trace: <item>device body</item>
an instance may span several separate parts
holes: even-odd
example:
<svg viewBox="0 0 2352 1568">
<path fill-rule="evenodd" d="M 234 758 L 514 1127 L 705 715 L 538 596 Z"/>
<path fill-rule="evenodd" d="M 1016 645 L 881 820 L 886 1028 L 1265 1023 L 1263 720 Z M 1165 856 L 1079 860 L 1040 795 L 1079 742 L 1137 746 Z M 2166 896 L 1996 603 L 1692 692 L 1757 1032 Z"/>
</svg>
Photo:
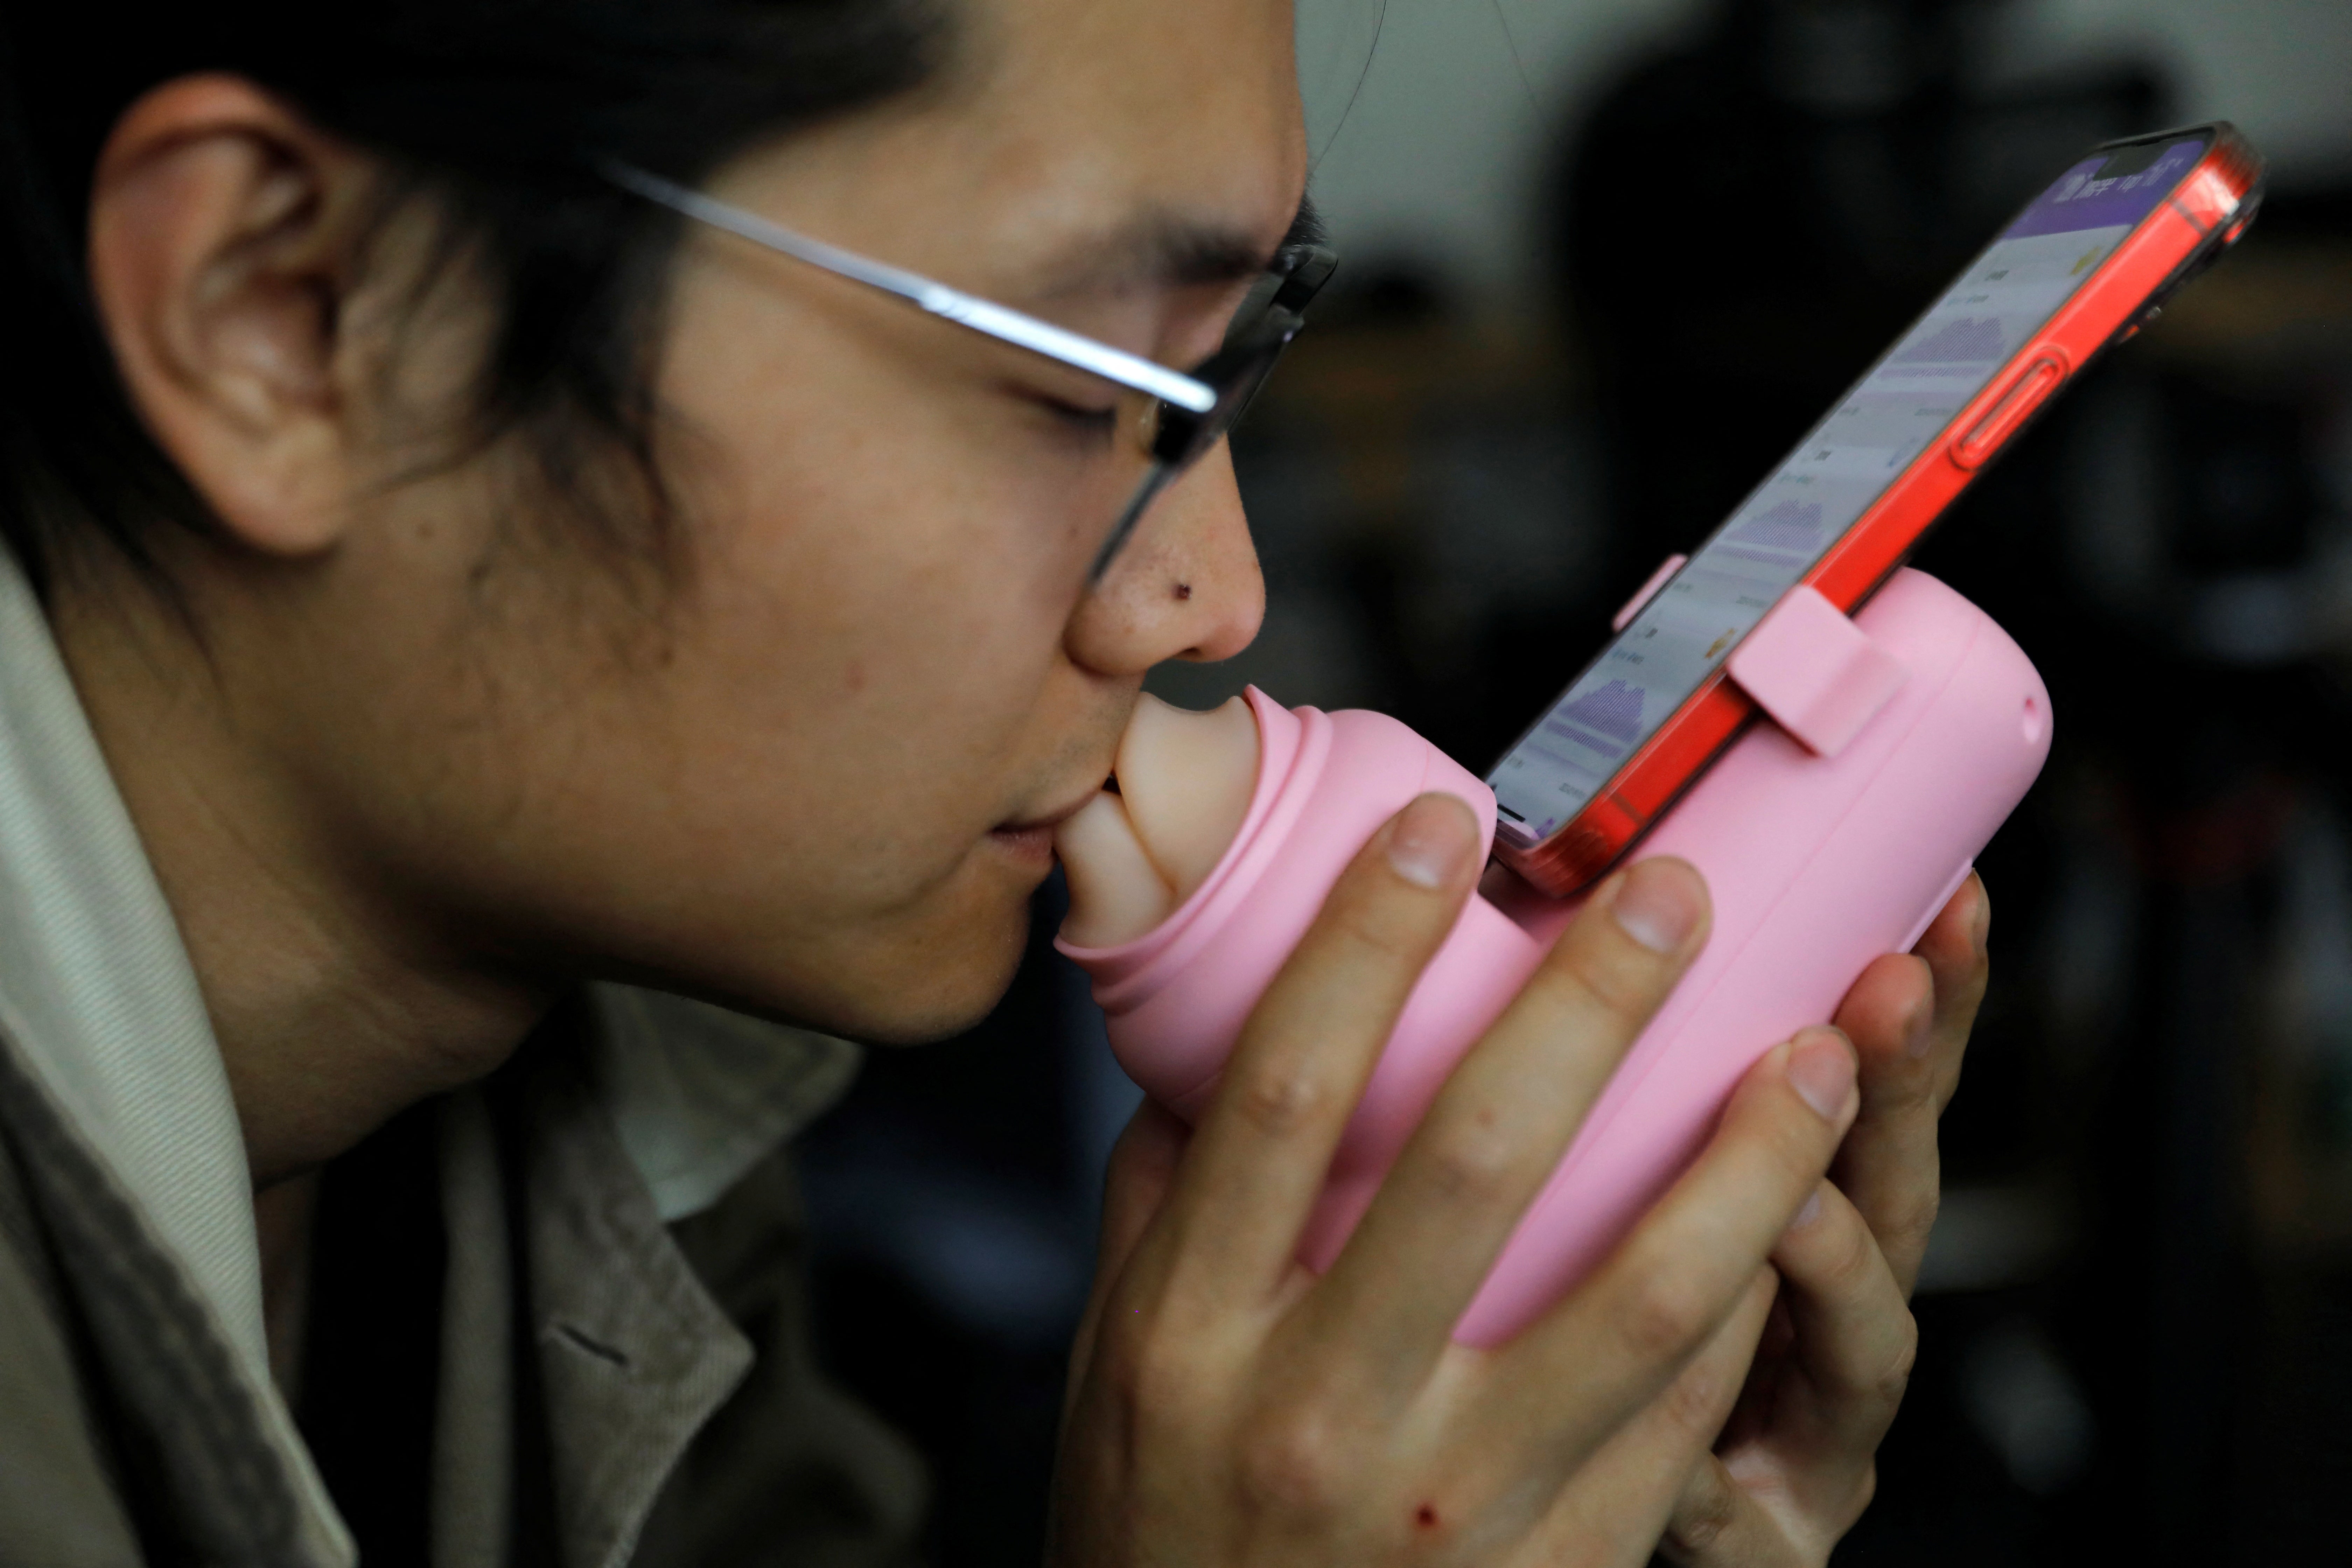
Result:
<svg viewBox="0 0 2352 1568">
<path fill-rule="evenodd" d="M 1824 1022 L 1871 960 L 1913 944 L 2038 773 L 2049 744 L 2048 695 L 2028 660 L 1990 619 L 1935 579 L 1905 570 L 1851 623 L 1812 596 L 1795 595 L 1751 637 L 1756 700 L 1788 721 L 1753 726 L 1658 825 L 1649 847 L 1690 859 L 1706 878 L 1716 911 L 1708 945 L 1629 1054 L 1458 1326 L 1456 1338 L 1490 1344 L 1521 1328 L 1600 1259 L 1698 1150 L 1738 1079 L 1765 1052 L 1805 1025 Z M 1119 1061 L 1148 1092 L 1189 1120 L 1203 1111 L 1241 1026 L 1346 866 L 1377 827 L 1419 793 L 1444 789 L 1470 803 L 1491 843 L 1495 798 L 1481 782 L 1396 721 L 1372 712 L 1287 710 L 1252 689 L 1261 740 L 1256 784 L 1240 829 L 1210 875 L 1156 928 L 1115 948 L 1063 948 L 1090 973 Z M 1300 1250 L 1310 1268 L 1329 1266 L 1448 1073 L 1522 985 L 1576 905 L 1529 894 L 1506 909 L 1475 893 L 1410 998 L 1346 1133 Z"/>
<path fill-rule="evenodd" d="M 2240 237 L 2259 202 L 2263 160 L 2230 125 L 2217 123 L 2110 142 L 2076 165 L 2025 209 L 1713 535 L 1649 586 L 1649 608 L 1619 634 L 1487 777 L 1503 800 L 1497 855 L 1542 890 L 1562 896 L 1591 882 L 1641 837 L 1749 720 L 1754 706 L 1721 662 L 1790 586 L 1810 586 L 1843 612 L 1865 603 L 1961 491 L 2104 348 L 2132 334 L 2177 288 Z"/>
</svg>

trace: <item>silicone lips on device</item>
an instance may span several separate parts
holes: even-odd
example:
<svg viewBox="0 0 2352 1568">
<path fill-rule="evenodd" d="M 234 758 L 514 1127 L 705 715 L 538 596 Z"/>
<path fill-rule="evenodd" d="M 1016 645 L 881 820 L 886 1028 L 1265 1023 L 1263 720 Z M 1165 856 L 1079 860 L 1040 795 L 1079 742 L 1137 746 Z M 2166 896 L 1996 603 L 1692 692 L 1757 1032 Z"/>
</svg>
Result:
<svg viewBox="0 0 2352 1568">
<path fill-rule="evenodd" d="M 1706 876 L 1715 910 L 1708 944 L 1621 1066 L 1455 1329 L 1459 1341 L 1493 1344 L 1521 1329 L 1591 1268 L 1696 1154 L 1734 1085 L 1763 1053 L 1803 1026 L 1825 1022 L 1871 960 L 1914 944 L 2039 773 L 2050 743 L 2049 697 L 2024 654 L 1988 616 L 1932 577 L 1905 569 L 1851 621 L 1804 588 L 1781 602 L 1733 655 L 1731 673 L 1773 721 L 1758 723 L 1721 756 L 1652 832 L 1641 852 L 1685 857 Z M 1080 917 L 1119 854 L 1150 876 L 1155 835 L 1198 840 L 1203 818 L 1170 810 L 1122 747 L 1120 790 L 1064 848 L 1075 898 L 1061 949 L 1089 973 L 1119 1061 L 1146 1091 L 1189 1121 L 1204 1110 L 1239 1029 L 1342 870 L 1379 826 L 1421 792 L 1443 789 L 1471 804 L 1491 848 L 1496 802 L 1485 784 L 1396 721 L 1372 712 L 1284 709 L 1253 689 L 1246 699 L 1257 728 L 1255 780 L 1229 844 L 1202 875 L 1200 847 L 1136 909 L 1157 923 L 1136 934 Z M 1447 1074 L 1522 985 L 1575 907 L 1528 892 L 1503 907 L 1475 894 L 1410 998 L 1340 1144 L 1299 1252 L 1309 1268 L 1328 1268 Z M 1237 710 L 1199 718 L 1221 721 L 1230 749 Z M 1140 847 L 1105 855 L 1107 838 Z M 1207 815 L 1225 832 L 1230 807 Z"/>
</svg>

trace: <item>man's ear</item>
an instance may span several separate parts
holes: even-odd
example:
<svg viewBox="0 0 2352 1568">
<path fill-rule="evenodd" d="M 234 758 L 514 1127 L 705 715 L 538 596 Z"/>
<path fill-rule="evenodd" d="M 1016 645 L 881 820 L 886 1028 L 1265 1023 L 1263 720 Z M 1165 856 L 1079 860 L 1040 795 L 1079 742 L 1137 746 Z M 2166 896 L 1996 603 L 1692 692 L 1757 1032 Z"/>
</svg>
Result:
<svg viewBox="0 0 2352 1568">
<path fill-rule="evenodd" d="M 89 263 L 96 306 L 131 400 L 148 427 L 236 540 L 268 555 L 299 556 L 328 550 L 342 536 L 355 473 L 339 324 L 352 275 L 371 171 L 364 161 L 242 78 L 214 75 L 182 78 L 146 93 L 117 122 L 95 166 L 89 218 Z"/>
</svg>

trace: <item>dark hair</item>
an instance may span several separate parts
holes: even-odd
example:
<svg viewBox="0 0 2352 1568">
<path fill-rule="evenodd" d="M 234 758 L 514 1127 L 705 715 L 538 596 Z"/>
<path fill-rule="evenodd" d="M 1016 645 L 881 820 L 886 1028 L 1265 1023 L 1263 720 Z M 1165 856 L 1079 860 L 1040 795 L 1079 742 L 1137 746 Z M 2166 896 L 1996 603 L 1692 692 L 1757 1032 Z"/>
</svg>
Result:
<svg viewBox="0 0 2352 1568">
<path fill-rule="evenodd" d="M 599 501 L 600 460 L 618 453 L 657 502 L 663 492 L 652 463 L 647 350 L 676 221 L 598 178 L 591 157 L 609 154 L 689 181 L 759 140 L 910 89 L 936 65 L 941 29 L 927 0 L 392 0 L 379 5 L 221 0 L 207 5 L 137 6 L 66 0 L 0 9 L 0 538 L 44 586 L 69 534 L 98 535 L 147 564 L 141 524 L 155 514 L 200 531 L 215 527 L 206 506 L 148 435 L 128 401 L 93 309 L 83 259 L 87 203 L 96 159 L 115 121 L 146 90 L 189 73 L 232 72 L 279 96 L 322 128 L 383 158 L 390 174 L 384 203 L 427 195 L 445 216 L 442 258 L 463 254 L 478 271 L 498 311 L 467 434 L 481 442 L 520 434 L 551 487 L 606 533 L 638 521 Z"/>
</svg>

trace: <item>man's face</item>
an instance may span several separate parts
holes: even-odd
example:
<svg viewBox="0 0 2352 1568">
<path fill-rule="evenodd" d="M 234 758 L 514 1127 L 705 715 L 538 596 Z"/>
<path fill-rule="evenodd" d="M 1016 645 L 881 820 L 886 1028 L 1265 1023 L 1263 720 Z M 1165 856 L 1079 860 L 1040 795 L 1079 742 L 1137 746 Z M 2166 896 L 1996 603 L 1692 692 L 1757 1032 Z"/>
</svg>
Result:
<svg viewBox="0 0 2352 1568">
<path fill-rule="evenodd" d="M 303 687 L 321 769 L 362 855 L 437 910 L 457 942 L 488 941 L 521 963 L 661 983 L 873 1039 L 950 1033 L 992 1005 L 1020 956 L 1028 899 L 1051 868 L 1050 826 L 1096 792 L 1147 668 L 1167 658 L 1226 658 L 1255 635 L 1264 593 L 1223 448 L 1161 498 L 1101 585 L 1086 574 L 1133 477 L 1087 379 L 730 236 L 690 230 L 679 256 L 657 370 L 663 465 L 681 500 L 678 570 L 660 590 L 625 592 L 561 543 L 531 544 L 485 510 L 478 474 L 395 487 L 337 568 L 336 623 L 308 635 L 341 646 L 342 677 Z M 913 97 L 738 158 L 706 184 L 712 195 L 798 229 L 1180 367 L 1212 353 L 1246 284 L 1230 258 L 1268 258 L 1300 204 L 1305 162 L 1286 0 L 981 0 L 960 16 L 953 64 Z"/>
</svg>

